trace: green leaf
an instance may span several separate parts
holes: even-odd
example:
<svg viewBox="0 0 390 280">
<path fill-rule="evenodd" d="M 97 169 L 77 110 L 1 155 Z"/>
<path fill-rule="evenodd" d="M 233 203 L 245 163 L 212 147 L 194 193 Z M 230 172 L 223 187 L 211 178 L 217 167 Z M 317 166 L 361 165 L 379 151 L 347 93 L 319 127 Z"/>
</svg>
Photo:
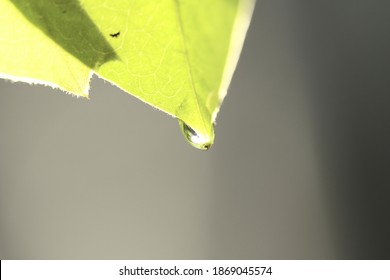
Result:
<svg viewBox="0 0 390 280">
<path fill-rule="evenodd" d="M 131 1 L 115 0 L 109 1 L 87 0 L 80 1 L 76 0 L 1 0 L 0 7 L 0 77 L 54 86 L 79 96 L 88 96 L 88 85 L 92 72 L 147 103 L 181 120 L 184 135 L 195 147 L 207 149 L 214 141 L 213 124 L 229 84 L 240 53 L 254 4 L 253 0 L 135 0 Z"/>
</svg>

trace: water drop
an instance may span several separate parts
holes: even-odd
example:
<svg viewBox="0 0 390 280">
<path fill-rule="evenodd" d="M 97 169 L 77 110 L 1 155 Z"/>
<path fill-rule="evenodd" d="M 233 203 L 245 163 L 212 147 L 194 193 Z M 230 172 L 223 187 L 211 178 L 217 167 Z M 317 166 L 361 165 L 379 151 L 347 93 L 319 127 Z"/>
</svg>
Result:
<svg viewBox="0 0 390 280">
<path fill-rule="evenodd" d="M 210 148 L 211 144 L 208 138 L 207 141 L 198 134 L 189 126 L 185 123 L 183 121 L 179 120 L 179 125 L 181 129 L 181 131 L 183 135 L 186 139 L 193 147 L 203 150 L 207 150 Z"/>
</svg>

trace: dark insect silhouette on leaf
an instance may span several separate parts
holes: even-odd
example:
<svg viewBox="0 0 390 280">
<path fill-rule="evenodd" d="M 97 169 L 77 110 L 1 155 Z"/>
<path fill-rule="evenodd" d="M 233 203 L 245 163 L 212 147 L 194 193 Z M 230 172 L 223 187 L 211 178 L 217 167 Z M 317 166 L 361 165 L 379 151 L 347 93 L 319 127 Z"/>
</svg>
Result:
<svg viewBox="0 0 390 280">
<path fill-rule="evenodd" d="M 111 37 L 116 38 L 120 35 L 120 31 L 116 32 L 118 33 L 110 34 Z"/>
</svg>

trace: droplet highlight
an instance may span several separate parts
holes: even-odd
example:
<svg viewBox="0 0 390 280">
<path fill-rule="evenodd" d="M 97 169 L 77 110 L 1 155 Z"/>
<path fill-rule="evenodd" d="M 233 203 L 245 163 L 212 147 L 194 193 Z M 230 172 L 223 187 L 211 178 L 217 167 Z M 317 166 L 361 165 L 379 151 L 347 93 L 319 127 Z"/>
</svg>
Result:
<svg viewBox="0 0 390 280">
<path fill-rule="evenodd" d="M 195 132 L 195 130 L 193 129 L 185 123 L 183 121 L 179 120 L 179 125 L 182 133 L 185 139 L 194 147 L 203 150 L 207 150 L 209 149 L 211 145 L 210 141 L 207 140 L 207 141 Z"/>
</svg>

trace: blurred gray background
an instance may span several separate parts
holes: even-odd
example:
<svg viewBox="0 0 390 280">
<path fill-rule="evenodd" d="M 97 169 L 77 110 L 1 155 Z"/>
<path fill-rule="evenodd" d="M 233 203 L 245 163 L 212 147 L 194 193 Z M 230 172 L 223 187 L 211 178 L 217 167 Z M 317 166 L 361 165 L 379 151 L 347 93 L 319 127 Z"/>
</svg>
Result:
<svg viewBox="0 0 390 280">
<path fill-rule="evenodd" d="M 196 150 L 186 143 L 175 120 L 95 77 L 92 82 L 91 100 L 76 99 L 49 88 L 0 81 L 0 259 L 345 259 L 390 259 L 390 179 L 390 78 L 390 1 L 348 1 L 261 1 L 257 3 L 242 55 L 228 94 L 217 120 L 215 145 L 207 152 Z"/>
</svg>

